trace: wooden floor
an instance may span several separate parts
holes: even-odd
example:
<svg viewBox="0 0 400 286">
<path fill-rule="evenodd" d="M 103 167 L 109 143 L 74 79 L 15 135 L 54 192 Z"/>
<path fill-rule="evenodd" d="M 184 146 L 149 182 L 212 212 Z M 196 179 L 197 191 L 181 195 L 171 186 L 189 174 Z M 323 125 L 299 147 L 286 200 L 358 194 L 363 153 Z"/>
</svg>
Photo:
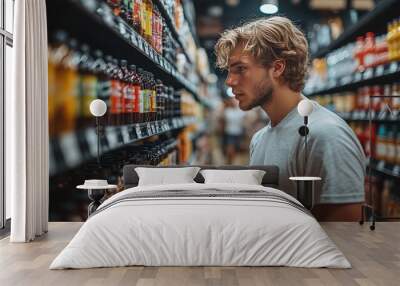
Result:
<svg viewBox="0 0 400 286">
<path fill-rule="evenodd" d="M 143 286 L 164 285 L 168 286 L 191 285 L 224 285 L 228 286 L 241 285 L 251 286 L 272 285 L 383 285 L 400 285 L 400 222 L 377 223 L 377 229 L 373 232 L 369 230 L 368 225 L 360 226 L 356 223 L 322 223 L 324 228 L 332 239 L 345 254 L 352 264 L 353 268 L 348 270 L 334 269 L 311 269 L 280 267 L 132 267 L 77 270 L 48 270 L 49 264 L 68 242 L 80 227 L 81 223 L 50 223 L 49 233 L 36 241 L 26 244 L 10 244 L 8 237 L 0 241 L 0 285 L 4 286 L 31 285 L 66 285 L 70 286 L 81 285 L 138 285 Z"/>
</svg>

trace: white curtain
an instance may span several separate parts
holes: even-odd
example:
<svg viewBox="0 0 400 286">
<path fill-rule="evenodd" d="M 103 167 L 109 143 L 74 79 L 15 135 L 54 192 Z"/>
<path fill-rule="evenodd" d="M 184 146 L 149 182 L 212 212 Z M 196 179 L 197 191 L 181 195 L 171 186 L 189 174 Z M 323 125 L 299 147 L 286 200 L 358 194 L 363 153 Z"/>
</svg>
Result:
<svg viewBox="0 0 400 286">
<path fill-rule="evenodd" d="M 47 25 L 45 0 L 19 0 L 15 2 L 14 35 L 14 49 L 13 94 L 6 99 L 6 162 L 7 166 L 6 181 L 6 187 L 10 189 L 12 194 L 11 227 L 11 233 L 10 242 L 28 242 L 48 231 L 48 183 L 49 179 L 48 162 L 48 131 L 47 90 L 48 86 L 47 75 Z"/>
</svg>

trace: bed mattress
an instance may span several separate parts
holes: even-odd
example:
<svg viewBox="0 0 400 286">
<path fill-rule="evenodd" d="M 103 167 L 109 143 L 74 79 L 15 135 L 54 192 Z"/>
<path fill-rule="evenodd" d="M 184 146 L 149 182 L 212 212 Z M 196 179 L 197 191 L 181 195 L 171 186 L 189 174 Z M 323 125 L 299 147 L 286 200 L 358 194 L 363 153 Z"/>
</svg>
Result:
<svg viewBox="0 0 400 286">
<path fill-rule="evenodd" d="M 92 216 L 85 222 L 72 240 L 50 265 L 50 269 L 109 267 L 136 265 L 153 266 L 277 266 L 351 268 L 350 263 L 332 241 L 311 214 L 296 199 L 277 189 L 254 185 L 224 184 L 200 184 L 194 183 L 157 186 L 136 187 L 120 192 L 104 202 Z"/>
</svg>

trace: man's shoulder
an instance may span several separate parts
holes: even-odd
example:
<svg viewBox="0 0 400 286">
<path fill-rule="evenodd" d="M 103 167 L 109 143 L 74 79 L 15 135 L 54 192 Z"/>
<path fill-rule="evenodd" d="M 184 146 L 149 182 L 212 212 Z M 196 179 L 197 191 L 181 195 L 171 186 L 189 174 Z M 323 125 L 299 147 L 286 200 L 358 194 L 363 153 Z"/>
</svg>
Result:
<svg viewBox="0 0 400 286">
<path fill-rule="evenodd" d="M 256 142 L 260 140 L 263 135 L 264 134 L 265 134 L 267 130 L 267 126 L 264 127 L 255 132 L 254 135 L 253 135 L 251 140 L 252 142 Z"/>
<path fill-rule="evenodd" d="M 250 145 L 250 149 L 252 149 L 261 141 L 264 136 L 262 136 L 266 133 L 267 129 L 267 126 L 264 127 L 255 132 L 251 139 Z"/>
<path fill-rule="evenodd" d="M 351 129 L 349 125 L 341 118 L 336 114 L 322 106 L 319 106 L 315 112 L 312 115 L 309 125 L 310 132 L 323 136 L 329 137 L 329 138 L 337 136 L 344 133 L 348 133 Z"/>
</svg>

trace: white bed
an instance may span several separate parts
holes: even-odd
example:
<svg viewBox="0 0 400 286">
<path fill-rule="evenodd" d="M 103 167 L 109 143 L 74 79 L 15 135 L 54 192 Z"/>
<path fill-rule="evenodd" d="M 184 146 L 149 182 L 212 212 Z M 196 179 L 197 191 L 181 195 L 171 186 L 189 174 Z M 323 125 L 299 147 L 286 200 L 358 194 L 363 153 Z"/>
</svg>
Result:
<svg viewBox="0 0 400 286">
<path fill-rule="evenodd" d="M 350 268 L 350 263 L 327 235 L 316 220 L 292 197 L 274 188 L 252 185 L 224 184 L 203 184 L 184 184 L 134 187 L 117 194 L 103 203 L 96 214 L 89 218 L 69 244 L 56 258 L 49 269 L 107 267 L 135 265 L 156 266 L 276 266 Z"/>
</svg>

